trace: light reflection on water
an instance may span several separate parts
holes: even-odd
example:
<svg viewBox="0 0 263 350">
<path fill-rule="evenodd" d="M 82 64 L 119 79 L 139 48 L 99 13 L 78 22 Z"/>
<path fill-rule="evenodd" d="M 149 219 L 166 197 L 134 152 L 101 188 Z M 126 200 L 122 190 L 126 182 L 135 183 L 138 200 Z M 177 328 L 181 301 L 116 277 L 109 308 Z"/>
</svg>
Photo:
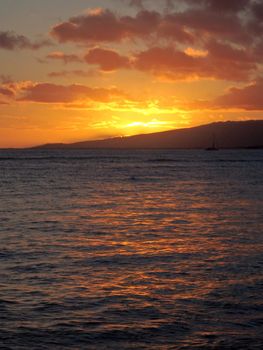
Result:
<svg viewBox="0 0 263 350">
<path fill-rule="evenodd" d="M 262 269 L 263 227 L 263 151 L 222 151 L 214 153 L 199 151 L 74 151 L 0 151 L 1 218 L 0 271 L 0 347 L 11 349 L 224 349 L 261 349 L 263 345 Z"/>
</svg>

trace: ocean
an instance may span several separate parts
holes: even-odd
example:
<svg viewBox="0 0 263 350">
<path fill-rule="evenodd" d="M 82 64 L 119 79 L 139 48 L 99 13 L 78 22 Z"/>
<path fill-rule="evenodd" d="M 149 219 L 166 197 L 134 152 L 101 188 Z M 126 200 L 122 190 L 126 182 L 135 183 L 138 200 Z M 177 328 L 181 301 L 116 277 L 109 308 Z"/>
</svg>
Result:
<svg viewBox="0 0 263 350">
<path fill-rule="evenodd" d="M 157 350 L 182 349 L 263 349 L 263 150 L 231 150 L 215 152 L 180 150 L 1 150 L 0 158 L 0 349 L 22 350 L 135 349 Z"/>
</svg>

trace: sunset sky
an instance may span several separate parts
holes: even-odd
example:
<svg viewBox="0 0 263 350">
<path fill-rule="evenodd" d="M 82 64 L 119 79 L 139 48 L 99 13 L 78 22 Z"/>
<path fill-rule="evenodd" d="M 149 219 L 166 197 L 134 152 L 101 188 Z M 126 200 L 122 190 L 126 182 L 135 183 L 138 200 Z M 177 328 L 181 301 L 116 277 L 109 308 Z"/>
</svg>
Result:
<svg viewBox="0 0 263 350">
<path fill-rule="evenodd" d="M 23 147 L 52 142 L 70 142 L 161 131 L 225 120 L 263 119 L 263 2 L 258 0 L 82 0 L 0 0 L 0 147 Z"/>
</svg>

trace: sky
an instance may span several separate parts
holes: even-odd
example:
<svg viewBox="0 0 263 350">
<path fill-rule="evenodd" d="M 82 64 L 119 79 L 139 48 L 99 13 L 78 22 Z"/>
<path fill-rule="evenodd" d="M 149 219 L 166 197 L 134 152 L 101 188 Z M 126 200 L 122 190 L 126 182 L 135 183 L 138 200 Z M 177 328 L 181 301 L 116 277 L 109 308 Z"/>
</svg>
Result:
<svg viewBox="0 0 263 350">
<path fill-rule="evenodd" d="M 0 0 L 0 147 L 27 147 L 45 143 L 81 141 L 183 128 L 219 121 L 236 120 L 263 119 L 263 59 L 263 2 L 258 0 L 60 0 Z"/>
</svg>

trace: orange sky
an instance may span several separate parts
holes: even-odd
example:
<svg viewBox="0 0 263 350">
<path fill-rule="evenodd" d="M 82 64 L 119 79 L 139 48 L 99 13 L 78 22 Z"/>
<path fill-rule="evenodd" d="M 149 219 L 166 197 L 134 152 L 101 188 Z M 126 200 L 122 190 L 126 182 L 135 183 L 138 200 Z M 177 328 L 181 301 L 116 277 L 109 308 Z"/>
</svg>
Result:
<svg viewBox="0 0 263 350">
<path fill-rule="evenodd" d="M 158 1 L 128 0 L 99 0 L 95 1 L 47 0 L 43 2 L 28 0 L 20 1 L 11 0 L 4 4 L 0 4 L 0 55 L 1 59 L 0 82 L 0 147 L 22 147 L 51 142 L 68 142 L 159 131 L 191 126 L 222 120 L 262 119 L 263 99 L 262 59 L 263 49 L 263 3 L 256 0 L 162 0 Z"/>
</svg>

